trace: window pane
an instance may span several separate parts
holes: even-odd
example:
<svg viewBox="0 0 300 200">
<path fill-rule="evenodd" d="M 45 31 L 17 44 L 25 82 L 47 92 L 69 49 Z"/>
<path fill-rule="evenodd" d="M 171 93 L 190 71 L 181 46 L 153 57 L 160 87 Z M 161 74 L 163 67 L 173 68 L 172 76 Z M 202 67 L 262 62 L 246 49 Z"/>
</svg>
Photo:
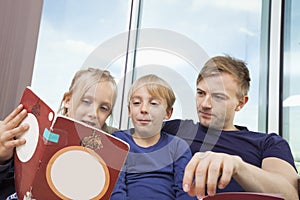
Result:
<svg viewBox="0 0 300 200">
<path fill-rule="evenodd" d="M 156 43 L 151 47 L 138 52 L 136 65 L 137 69 L 142 66 L 154 64 L 155 65 L 161 65 L 168 69 L 167 71 L 161 71 L 159 67 L 149 70 L 162 76 L 170 82 L 177 95 L 177 101 L 174 110 L 173 118 L 195 118 L 195 107 L 194 103 L 195 85 L 197 75 L 203 63 L 194 60 L 194 58 L 228 54 L 246 61 L 250 70 L 252 81 L 249 95 L 250 99 L 247 105 L 237 115 L 235 124 L 244 125 L 253 130 L 258 130 L 259 97 L 260 55 L 261 21 L 262 0 L 220 0 L 182 1 L 178 0 L 170 1 L 152 0 L 150 1 L 143 1 L 142 12 L 140 22 L 142 30 L 146 28 L 160 29 L 158 36 L 154 34 L 152 37 L 158 37 L 159 39 L 151 38 Z M 159 42 L 161 33 L 167 29 L 171 33 Z M 149 34 L 139 35 L 139 41 L 146 37 L 150 37 Z M 186 48 L 187 52 L 177 50 L 178 46 Z M 137 70 L 137 76 L 143 73 Z M 162 44 L 163 42 L 169 43 L 169 46 Z M 173 76 L 168 75 L 168 70 Z M 196 51 L 202 49 L 205 51 Z M 185 104 L 189 101 L 189 105 Z"/>
<path fill-rule="evenodd" d="M 283 116 L 282 120 L 283 124 L 283 136 L 288 140 L 293 152 L 297 166 L 299 166 L 300 158 L 300 139 L 299 135 L 300 129 L 299 123 L 300 115 L 300 91 L 299 87 L 300 81 L 300 36 L 299 34 L 300 30 L 300 1 L 296 0 L 292 0 L 290 1 L 286 1 L 285 19 L 284 42 L 284 64 L 283 69 L 284 73 L 283 88 Z M 300 171 L 300 167 L 299 167 L 298 171 Z"/>
<path fill-rule="evenodd" d="M 126 31 L 127 23 L 127 14 L 129 9 L 129 5 L 127 1 L 119 0 L 112 0 L 108 1 L 100 0 L 92 0 L 88 1 L 82 0 L 62 0 L 58 1 L 48 0 L 44 0 L 38 44 L 32 83 L 32 87 L 37 91 L 52 108 L 58 109 L 63 93 L 67 91 L 75 72 L 81 68 L 90 66 L 101 68 L 107 68 L 115 78 L 120 79 L 122 71 L 124 67 L 124 59 L 111 58 L 111 60 L 105 62 L 111 64 L 107 66 L 100 65 L 104 63 L 99 56 L 95 59 L 95 54 L 103 53 L 114 49 L 108 49 L 102 52 L 99 47 L 116 35 Z M 119 41 L 119 45 L 123 47 L 127 45 L 127 40 Z"/>
</svg>

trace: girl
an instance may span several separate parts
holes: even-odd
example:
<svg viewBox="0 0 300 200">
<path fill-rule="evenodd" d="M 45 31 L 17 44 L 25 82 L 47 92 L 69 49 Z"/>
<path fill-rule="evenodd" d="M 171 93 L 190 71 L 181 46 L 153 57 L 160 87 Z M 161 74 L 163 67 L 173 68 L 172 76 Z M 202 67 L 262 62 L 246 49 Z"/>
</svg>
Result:
<svg viewBox="0 0 300 200">
<path fill-rule="evenodd" d="M 83 122 L 95 127 L 99 128 L 108 133 L 112 133 L 118 129 L 108 126 L 105 122 L 107 118 L 111 115 L 113 107 L 115 103 L 116 97 L 116 84 L 113 78 L 108 71 L 104 70 L 104 71 L 97 69 L 91 68 L 86 69 L 78 71 L 75 75 L 72 81 L 69 91 L 64 94 L 59 111 L 58 112 L 62 114 Z"/>
<path fill-rule="evenodd" d="M 111 114 L 116 98 L 116 83 L 109 71 L 91 68 L 83 69 L 77 72 L 74 77 L 70 86 L 69 91 L 64 94 L 59 111 L 62 114 L 83 122 L 109 133 L 113 133 L 116 129 L 106 125 L 105 121 Z M 15 192 L 14 181 L 13 154 L 13 149 L 18 146 L 26 143 L 25 139 L 16 139 L 16 137 L 22 135 L 30 127 L 27 125 L 19 125 L 27 115 L 27 111 L 20 105 L 0 123 L 0 199 L 17 199 Z M 8 197 L 9 194 L 13 194 Z"/>
</svg>

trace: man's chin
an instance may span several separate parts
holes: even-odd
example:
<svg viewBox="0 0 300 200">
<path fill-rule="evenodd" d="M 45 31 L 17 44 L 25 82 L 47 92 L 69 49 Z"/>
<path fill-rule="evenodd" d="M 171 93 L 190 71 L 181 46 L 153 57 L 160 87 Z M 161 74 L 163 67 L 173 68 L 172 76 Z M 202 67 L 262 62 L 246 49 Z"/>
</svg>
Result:
<svg viewBox="0 0 300 200">
<path fill-rule="evenodd" d="M 208 127 L 210 126 L 211 122 L 211 120 L 209 120 L 199 117 L 199 121 L 203 126 Z"/>
<path fill-rule="evenodd" d="M 218 122 L 214 122 L 211 120 L 203 119 L 201 119 L 199 120 L 202 126 L 213 129 L 220 130 L 221 130 L 223 126 Z"/>
</svg>

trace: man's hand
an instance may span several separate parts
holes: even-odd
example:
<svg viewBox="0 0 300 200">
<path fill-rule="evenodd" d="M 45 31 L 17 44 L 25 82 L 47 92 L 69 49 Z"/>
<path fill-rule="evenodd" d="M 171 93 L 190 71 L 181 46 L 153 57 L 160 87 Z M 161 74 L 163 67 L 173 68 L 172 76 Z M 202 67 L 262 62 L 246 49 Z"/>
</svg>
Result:
<svg viewBox="0 0 300 200">
<path fill-rule="evenodd" d="M 241 158 L 237 156 L 234 156 L 222 153 L 216 153 L 209 151 L 205 152 L 201 152 L 195 153 L 191 160 L 186 166 L 183 181 L 183 187 L 184 191 L 188 192 L 192 196 L 196 196 L 199 198 L 205 197 L 205 190 L 207 190 L 207 194 L 211 196 L 216 193 L 216 188 L 222 189 L 226 187 L 237 170 L 239 165 L 243 162 Z"/>
</svg>

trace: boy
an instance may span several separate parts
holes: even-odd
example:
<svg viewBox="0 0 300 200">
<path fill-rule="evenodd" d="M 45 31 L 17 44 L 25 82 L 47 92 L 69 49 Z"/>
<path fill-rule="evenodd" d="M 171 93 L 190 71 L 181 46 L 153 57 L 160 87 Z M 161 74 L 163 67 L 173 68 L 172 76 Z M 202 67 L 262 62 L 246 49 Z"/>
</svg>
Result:
<svg viewBox="0 0 300 200">
<path fill-rule="evenodd" d="M 175 100 L 175 96 L 170 86 L 162 79 L 154 75 L 146 75 L 135 81 L 130 90 L 128 96 L 129 105 L 128 106 L 129 115 L 132 121 L 134 128 L 128 130 L 112 133 L 117 137 L 129 143 L 130 147 L 130 152 L 125 163 L 124 168 L 120 175 L 110 200 L 131 199 L 129 200 L 152 199 L 168 200 L 179 199 L 197 199 L 191 197 L 182 190 L 182 181 L 184 169 L 187 163 L 191 158 L 191 152 L 186 142 L 179 138 L 161 131 L 163 121 L 170 118 L 173 110 L 173 105 Z"/>
</svg>

